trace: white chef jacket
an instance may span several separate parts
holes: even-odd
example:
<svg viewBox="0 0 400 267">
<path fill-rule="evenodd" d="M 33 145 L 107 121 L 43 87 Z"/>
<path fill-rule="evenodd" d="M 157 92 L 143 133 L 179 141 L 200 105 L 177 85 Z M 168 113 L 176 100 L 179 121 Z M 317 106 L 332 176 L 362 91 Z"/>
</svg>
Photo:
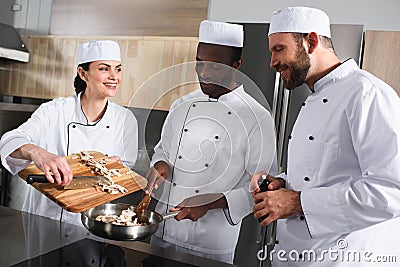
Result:
<svg viewBox="0 0 400 267">
<path fill-rule="evenodd" d="M 286 252 L 286 257 L 278 258 L 276 253 L 273 257 L 275 266 L 381 266 L 384 260 L 381 256 L 397 255 L 397 262 L 400 262 L 400 254 L 398 250 L 398 232 L 400 228 L 400 149 L 400 120 L 393 117 L 400 115 L 400 99 L 391 87 L 367 72 L 360 70 L 354 60 L 347 60 L 327 75 L 316 82 L 314 87 L 315 91 L 305 101 L 293 128 L 288 147 L 287 188 L 301 192 L 301 204 L 305 215 L 279 221 L 278 226 L 276 252 L 282 249 L 281 256 Z M 335 259 L 336 257 L 322 254 L 330 249 L 343 258 Z M 310 253 L 315 253 L 317 260 L 308 260 Z M 306 251 L 302 259 L 297 258 L 296 253 L 300 253 Z M 353 251 L 359 259 L 350 255 Z"/>
<path fill-rule="evenodd" d="M 170 173 L 169 182 L 164 183 L 164 189 L 163 194 L 156 207 L 157 212 L 164 214 L 174 207 L 186 198 L 200 194 L 211 193 L 224 193 L 228 204 L 228 209 L 217 209 L 209 210 L 206 215 L 195 222 L 189 220 L 177 221 L 173 219 L 165 220 L 158 229 L 155 235 L 166 241 L 198 252 L 213 254 L 233 253 L 237 242 L 242 219 L 252 211 L 253 202 L 249 187 L 250 176 L 260 170 L 269 170 L 275 157 L 275 134 L 273 120 L 269 112 L 245 92 L 242 85 L 231 92 L 222 96 L 218 100 L 212 100 L 199 89 L 179 99 L 174 102 L 164 124 L 160 141 L 155 148 L 155 153 L 152 159 L 152 165 L 159 161 L 166 161 L 170 166 Z"/>
<path fill-rule="evenodd" d="M 107 109 L 102 118 L 97 123 L 89 123 L 81 108 L 80 94 L 64 98 L 60 98 L 41 104 L 28 120 L 17 128 L 6 133 L 2 137 L 0 143 L 1 160 L 4 167 L 14 175 L 31 163 L 31 161 L 13 158 L 9 156 L 14 150 L 25 144 L 31 143 L 39 146 L 54 154 L 63 156 L 87 150 L 96 150 L 110 156 L 119 156 L 124 165 L 132 167 L 136 161 L 138 142 L 137 120 L 131 111 L 111 101 L 107 101 Z M 56 204 L 32 187 L 31 186 L 23 205 L 22 210 L 54 219 L 60 219 L 61 213 L 63 221 L 80 224 L 80 214 L 63 211 L 61 207 Z"/>
</svg>

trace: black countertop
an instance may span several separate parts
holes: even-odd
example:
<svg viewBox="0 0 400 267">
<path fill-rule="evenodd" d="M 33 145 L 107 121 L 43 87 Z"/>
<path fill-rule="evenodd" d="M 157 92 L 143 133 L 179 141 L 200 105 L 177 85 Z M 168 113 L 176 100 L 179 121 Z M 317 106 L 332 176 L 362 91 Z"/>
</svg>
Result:
<svg viewBox="0 0 400 267">
<path fill-rule="evenodd" d="M 139 241 L 117 241 L 100 238 L 91 234 L 82 226 L 63 223 L 43 217 L 0 206 L 0 266 L 28 266 L 32 267 L 37 266 L 46 267 L 65 266 L 78 267 L 83 266 L 120 267 L 129 266 L 158 267 L 165 266 L 184 267 L 201 266 L 214 267 L 235 266 L 158 247 Z"/>
</svg>

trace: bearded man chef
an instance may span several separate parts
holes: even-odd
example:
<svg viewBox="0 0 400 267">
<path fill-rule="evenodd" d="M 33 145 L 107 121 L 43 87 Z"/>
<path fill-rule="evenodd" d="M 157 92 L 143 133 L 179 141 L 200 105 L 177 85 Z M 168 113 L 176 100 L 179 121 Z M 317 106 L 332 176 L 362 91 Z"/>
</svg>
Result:
<svg viewBox="0 0 400 267">
<path fill-rule="evenodd" d="M 304 103 L 294 126 L 288 146 L 288 162 L 287 175 L 283 175 L 279 178 L 269 177 L 272 182 L 269 186 L 269 192 L 254 192 L 254 216 L 258 218 L 269 215 L 261 224 L 266 225 L 278 219 L 276 252 L 281 253 L 272 255 L 274 266 L 379 266 L 386 259 L 400 259 L 397 244 L 397 234 L 400 224 L 400 122 L 392 116 L 400 113 L 400 99 L 392 88 L 366 71 L 360 70 L 353 58 L 342 62 L 336 56 L 332 45 L 329 18 L 322 10 L 305 7 L 289 7 L 273 13 L 269 31 L 269 47 L 272 53 L 270 67 L 280 72 L 286 88 L 292 90 L 305 82 L 312 92 Z M 256 182 L 260 177 L 261 172 L 253 177 L 252 182 Z"/>
<path fill-rule="evenodd" d="M 136 160 L 137 154 L 138 131 L 136 118 L 131 111 L 109 100 L 115 95 L 122 78 L 122 69 L 119 45 L 115 41 L 105 40 L 85 42 L 78 46 L 78 60 L 77 75 L 74 82 L 76 95 L 65 98 L 59 98 L 43 104 L 33 113 L 30 119 L 17 128 L 6 133 L 2 137 L 0 143 L 1 160 L 4 167 L 14 175 L 32 162 L 45 173 L 48 181 L 62 185 L 70 184 L 72 178 L 72 171 L 64 156 L 86 150 L 96 150 L 105 154 L 110 155 L 109 160 L 119 160 L 128 167 L 132 167 Z M 65 211 L 34 188 L 30 187 L 21 210 L 55 219 L 81 225 L 79 213 L 73 213 Z"/>
<path fill-rule="evenodd" d="M 241 64 L 241 53 L 243 45 L 243 29 L 240 25 L 204 20 L 200 25 L 195 69 L 201 88 L 180 98 L 174 102 L 163 126 L 160 142 L 157 145 L 151 163 L 153 167 L 147 173 L 149 189 L 154 183 L 156 187 L 167 179 L 161 198 L 156 207 L 156 212 L 180 211 L 175 220 L 167 220 L 162 223 L 150 243 L 184 252 L 225 262 L 232 263 L 237 242 L 242 219 L 251 212 L 252 196 L 248 189 L 250 176 L 265 167 L 269 169 L 274 159 L 275 145 L 274 125 L 270 113 L 254 99 L 245 92 L 243 86 L 235 81 L 236 73 Z"/>
</svg>

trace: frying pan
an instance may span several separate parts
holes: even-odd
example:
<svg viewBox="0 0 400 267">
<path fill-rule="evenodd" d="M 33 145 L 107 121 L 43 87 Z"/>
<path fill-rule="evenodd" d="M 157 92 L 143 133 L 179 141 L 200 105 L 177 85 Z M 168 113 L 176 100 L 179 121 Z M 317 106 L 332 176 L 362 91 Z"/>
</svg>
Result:
<svg viewBox="0 0 400 267">
<path fill-rule="evenodd" d="M 126 226 L 113 224 L 95 220 L 98 215 L 121 215 L 122 211 L 129 208 L 133 210 L 135 206 L 127 204 L 114 204 L 109 203 L 100 205 L 87 210 L 81 213 L 81 220 L 84 226 L 93 234 L 104 238 L 123 241 L 133 240 L 142 240 L 155 233 L 159 225 L 163 220 L 171 218 L 177 215 L 180 212 L 171 213 L 164 216 L 156 212 L 145 210 L 141 216 L 149 221 L 149 225 L 144 225 Z"/>
</svg>

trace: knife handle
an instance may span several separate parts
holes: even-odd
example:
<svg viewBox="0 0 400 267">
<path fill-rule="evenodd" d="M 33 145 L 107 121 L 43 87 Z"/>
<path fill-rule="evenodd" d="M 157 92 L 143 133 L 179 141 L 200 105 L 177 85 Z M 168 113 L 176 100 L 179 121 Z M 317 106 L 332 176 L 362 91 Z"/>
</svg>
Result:
<svg viewBox="0 0 400 267">
<path fill-rule="evenodd" d="M 33 182 L 44 183 L 49 183 L 49 182 L 46 177 L 45 175 L 35 174 L 31 174 L 30 176 L 29 174 L 26 180 L 27 183 L 30 184 L 35 183 Z"/>
<path fill-rule="evenodd" d="M 263 177 L 263 181 L 259 186 L 261 192 L 269 191 L 268 190 L 268 186 L 270 183 L 271 182 L 267 179 Z M 258 222 L 262 222 L 267 216 L 268 218 L 268 215 L 264 215 L 263 217 L 258 218 Z"/>
</svg>

